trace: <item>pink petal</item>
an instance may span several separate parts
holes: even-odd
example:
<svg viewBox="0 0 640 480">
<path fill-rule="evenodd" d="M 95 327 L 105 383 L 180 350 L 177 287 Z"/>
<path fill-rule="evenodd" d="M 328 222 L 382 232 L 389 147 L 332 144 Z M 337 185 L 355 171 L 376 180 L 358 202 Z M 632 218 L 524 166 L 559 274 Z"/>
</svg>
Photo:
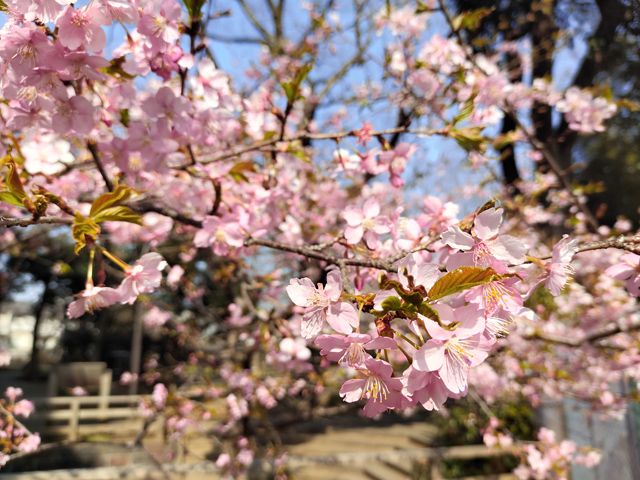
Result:
<svg viewBox="0 0 640 480">
<path fill-rule="evenodd" d="M 355 227 L 347 226 L 344 233 L 345 238 L 349 244 L 356 244 L 362 239 L 364 232 L 364 228 L 360 225 Z"/>
<path fill-rule="evenodd" d="M 524 262 L 528 246 L 520 239 L 507 235 L 502 235 L 488 245 L 492 255 L 499 260 L 500 260 L 517 264 Z"/>
<path fill-rule="evenodd" d="M 430 372 L 439 370 L 442 366 L 445 359 L 445 348 L 443 344 L 434 340 L 428 340 L 414 355 L 412 366 L 419 371 Z"/>
<path fill-rule="evenodd" d="M 447 245 L 455 249 L 461 250 L 463 251 L 470 250 L 475 244 L 473 237 L 456 226 L 452 226 L 445 232 L 441 236 L 443 242 Z"/>
<path fill-rule="evenodd" d="M 604 271 L 606 275 L 619 280 L 625 280 L 631 277 L 635 272 L 633 268 L 627 264 L 622 263 L 611 266 Z"/>
<path fill-rule="evenodd" d="M 326 310 L 318 308 L 305 313 L 301 325 L 301 336 L 306 339 L 310 339 L 316 336 L 321 330 L 323 326 L 326 319 Z"/>
<path fill-rule="evenodd" d="M 380 213 L 380 206 L 376 200 L 371 198 L 364 203 L 363 207 L 362 212 L 365 218 L 371 219 L 377 217 Z"/>
<path fill-rule="evenodd" d="M 488 240 L 497 236 L 498 235 L 500 226 L 502 222 L 502 216 L 503 210 L 491 208 L 482 212 L 475 218 L 473 231 L 478 238 L 482 240 Z"/>
<path fill-rule="evenodd" d="M 356 402 L 360 400 L 362 396 L 365 379 L 350 379 L 345 382 L 342 386 L 339 393 L 341 397 L 345 402 L 350 403 Z"/>
<path fill-rule="evenodd" d="M 397 347 L 396 341 L 392 338 L 388 337 L 377 337 L 364 345 L 365 348 L 370 350 L 377 349 L 375 350 L 388 349 L 396 349 Z"/>
<path fill-rule="evenodd" d="M 327 282 L 324 290 L 327 297 L 333 302 L 338 301 L 342 292 L 342 279 L 340 271 L 337 269 L 333 269 L 328 272 L 327 277 Z"/>
<path fill-rule="evenodd" d="M 67 311 L 67 316 L 70 318 L 78 318 L 82 316 L 85 312 L 85 303 L 84 299 L 77 299 L 69 304 Z"/>
<path fill-rule="evenodd" d="M 332 328 L 340 333 L 349 334 L 359 325 L 359 321 L 358 312 L 352 304 L 345 302 L 341 302 L 331 305 L 326 316 L 327 321 Z"/>
<path fill-rule="evenodd" d="M 286 292 L 294 304 L 303 307 L 307 307 L 311 305 L 311 300 L 316 292 L 316 289 L 311 280 L 307 278 L 300 279 L 291 279 L 289 286 L 286 287 Z"/>
<path fill-rule="evenodd" d="M 347 207 L 342 214 L 343 217 L 349 226 L 354 227 L 361 225 L 361 224 L 364 219 L 363 215 L 361 211 L 353 207 Z"/>
<path fill-rule="evenodd" d="M 466 390 L 467 384 L 468 367 L 454 360 L 450 355 L 446 355 L 442 366 L 439 370 L 440 377 L 447 389 L 453 393 L 460 393 Z"/>
</svg>

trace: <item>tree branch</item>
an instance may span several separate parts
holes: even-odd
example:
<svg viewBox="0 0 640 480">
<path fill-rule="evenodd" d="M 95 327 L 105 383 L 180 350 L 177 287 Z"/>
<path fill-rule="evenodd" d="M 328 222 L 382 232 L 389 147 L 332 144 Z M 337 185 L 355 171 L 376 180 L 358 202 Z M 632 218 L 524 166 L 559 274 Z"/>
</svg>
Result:
<svg viewBox="0 0 640 480">
<path fill-rule="evenodd" d="M 109 178 L 100 158 L 99 152 L 97 146 L 94 142 L 87 142 L 87 147 L 90 152 L 94 162 L 96 165 L 101 176 L 109 192 L 114 190 L 114 186 L 110 178 Z"/>
<path fill-rule="evenodd" d="M 0 227 L 10 228 L 13 227 L 26 227 L 39 224 L 58 224 L 69 225 L 73 223 L 73 219 L 69 218 L 53 217 L 41 217 L 37 219 L 31 218 L 11 218 L 0 216 Z"/>
<path fill-rule="evenodd" d="M 589 333 L 578 339 L 566 337 L 561 335 L 552 334 L 538 331 L 526 337 L 526 338 L 539 340 L 554 344 L 575 348 L 583 346 L 583 345 L 605 339 L 620 333 L 629 332 L 640 330 L 640 323 L 636 323 L 628 327 L 623 327 L 616 323 L 614 323 Z"/>
</svg>

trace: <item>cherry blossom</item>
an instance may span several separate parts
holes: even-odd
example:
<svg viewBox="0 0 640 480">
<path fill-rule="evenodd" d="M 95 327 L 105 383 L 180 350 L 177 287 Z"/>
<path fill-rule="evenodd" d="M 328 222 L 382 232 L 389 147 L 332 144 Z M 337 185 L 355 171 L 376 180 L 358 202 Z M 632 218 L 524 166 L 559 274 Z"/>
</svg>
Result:
<svg viewBox="0 0 640 480">
<path fill-rule="evenodd" d="M 463 392 L 467 389 L 467 379 L 469 368 L 478 365 L 488 357 L 488 345 L 483 340 L 481 334 L 485 326 L 483 319 L 479 316 L 479 312 L 474 306 L 462 307 L 454 310 L 444 305 L 439 305 L 438 311 L 445 322 L 459 322 L 455 329 L 448 330 L 439 326 L 436 322 L 424 318 L 425 325 L 432 339 L 427 341 L 415 354 L 412 366 L 416 370 L 424 372 L 437 372 L 448 390 L 455 394 Z"/>
<path fill-rule="evenodd" d="M 518 264 L 523 262 L 527 248 L 524 243 L 509 235 L 499 235 L 503 210 L 499 208 L 490 208 L 477 215 L 470 233 L 464 232 L 457 226 L 450 227 L 442 236 L 443 242 L 453 248 L 465 252 L 464 254 L 456 254 L 452 256 L 447 265 L 449 269 L 453 269 L 460 265 L 473 265 L 490 267 L 499 272 L 506 271 L 507 263 Z"/>
<path fill-rule="evenodd" d="M 57 19 L 56 24 L 59 30 L 60 43 L 69 49 L 73 50 L 83 47 L 96 52 L 100 51 L 105 47 L 106 41 L 106 35 L 101 25 L 106 23 L 101 10 L 97 6 L 91 5 L 88 7 L 77 9 L 70 6 L 66 8 L 63 14 Z"/>
<path fill-rule="evenodd" d="M 562 289 L 572 274 L 573 270 L 570 263 L 574 255 L 577 248 L 577 241 L 566 236 L 556 244 L 553 249 L 552 258 L 551 262 L 546 267 L 548 270 L 548 277 L 545 281 L 545 285 L 553 295 L 559 295 Z"/>
<path fill-rule="evenodd" d="M 80 317 L 86 313 L 92 313 L 96 310 L 102 309 L 119 302 L 122 300 L 122 293 L 117 289 L 106 287 L 101 287 L 92 285 L 87 287 L 84 291 L 77 295 L 77 299 L 70 303 L 67 309 L 67 316 L 70 318 L 76 318 Z"/>
<path fill-rule="evenodd" d="M 127 303 L 132 304 L 140 294 L 152 292 L 158 288 L 162 280 L 162 271 L 167 265 L 166 261 L 158 253 L 152 252 L 144 255 L 131 267 L 125 271 L 125 277 L 118 289 L 122 303 Z"/>
<path fill-rule="evenodd" d="M 378 203 L 375 199 L 369 199 L 364 204 L 361 210 L 350 207 L 342 214 L 348 224 L 345 230 L 345 237 L 348 242 L 352 244 L 357 244 L 363 237 L 366 244 L 369 248 L 374 250 L 378 248 L 380 241 L 378 236 L 390 232 L 389 222 L 387 218 L 380 215 L 380 207 Z"/>
<path fill-rule="evenodd" d="M 340 390 L 340 395 L 346 402 L 351 403 L 364 399 L 366 403 L 363 410 L 364 414 L 371 417 L 375 416 L 389 409 L 392 409 L 400 406 L 402 384 L 400 379 L 392 377 L 393 369 L 390 365 L 382 360 L 377 360 L 370 357 L 366 359 L 364 365 L 365 369 L 359 371 L 363 378 L 347 380 L 342 386 Z"/>
<path fill-rule="evenodd" d="M 640 256 L 632 253 L 628 253 L 620 257 L 620 262 L 608 268 L 605 273 L 610 276 L 616 279 L 625 281 L 625 286 L 631 295 L 640 296 Z"/>
<path fill-rule="evenodd" d="M 348 334 L 360 324 L 358 314 L 352 304 L 339 301 L 342 290 L 342 283 L 339 271 L 333 270 L 328 273 L 326 286 L 319 284 L 315 287 L 309 278 L 292 279 L 286 290 L 288 295 L 295 304 L 301 307 L 305 307 L 305 311 L 301 333 L 303 337 L 309 339 L 314 337 L 321 331 L 325 321 L 338 332 Z"/>
</svg>

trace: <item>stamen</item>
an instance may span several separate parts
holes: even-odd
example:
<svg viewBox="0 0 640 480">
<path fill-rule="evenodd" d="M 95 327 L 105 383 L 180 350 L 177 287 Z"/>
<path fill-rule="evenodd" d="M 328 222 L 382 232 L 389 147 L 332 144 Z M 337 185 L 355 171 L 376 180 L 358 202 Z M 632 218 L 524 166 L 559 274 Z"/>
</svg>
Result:
<svg viewBox="0 0 640 480">
<path fill-rule="evenodd" d="M 474 246 L 473 251 L 473 261 L 476 266 L 484 266 L 488 267 L 491 263 L 490 260 L 492 256 L 487 245 L 483 242 L 479 242 Z"/>
<path fill-rule="evenodd" d="M 346 366 L 356 367 L 364 364 L 366 357 L 366 353 L 364 347 L 361 343 L 351 343 L 343 355 L 340 359 L 338 363 L 342 365 L 348 365 Z"/>
<path fill-rule="evenodd" d="M 374 402 L 382 402 L 386 400 L 389 393 L 389 389 L 385 383 L 378 377 L 374 375 L 371 375 L 367 378 L 361 399 L 373 399 Z"/>
</svg>

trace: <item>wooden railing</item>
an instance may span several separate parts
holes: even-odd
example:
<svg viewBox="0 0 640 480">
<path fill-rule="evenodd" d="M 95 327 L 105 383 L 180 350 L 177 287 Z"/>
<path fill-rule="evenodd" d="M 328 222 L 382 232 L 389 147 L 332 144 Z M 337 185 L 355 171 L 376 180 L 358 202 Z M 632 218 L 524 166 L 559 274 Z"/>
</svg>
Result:
<svg viewBox="0 0 640 480">
<path fill-rule="evenodd" d="M 38 431 L 51 434 L 65 434 L 68 439 L 72 441 L 78 440 L 81 433 L 86 434 L 96 433 L 105 430 L 105 426 L 101 426 L 99 422 L 133 419 L 140 419 L 140 422 L 133 422 L 125 427 L 127 431 L 137 429 L 143 421 L 138 406 L 143 396 L 139 395 L 121 395 L 117 396 L 91 396 L 55 397 L 32 399 L 37 409 L 28 423 L 34 425 Z"/>
</svg>

